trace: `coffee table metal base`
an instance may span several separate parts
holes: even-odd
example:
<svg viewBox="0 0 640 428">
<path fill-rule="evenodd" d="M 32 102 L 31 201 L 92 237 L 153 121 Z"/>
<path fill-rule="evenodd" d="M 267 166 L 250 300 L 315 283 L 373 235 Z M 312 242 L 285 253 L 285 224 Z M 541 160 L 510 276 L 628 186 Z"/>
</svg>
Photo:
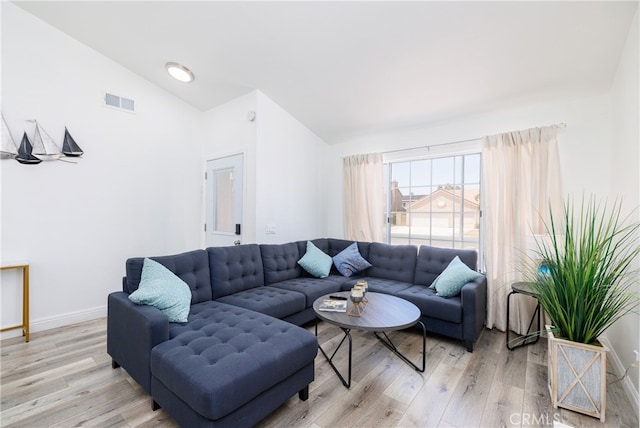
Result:
<svg viewBox="0 0 640 428">
<path fill-rule="evenodd" d="M 352 364 L 352 338 L 350 333 L 351 329 L 340 327 L 344 331 L 344 336 L 333 352 L 330 357 L 325 351 L 319 343 L 317 346 L 329 364 L 346 388 L 350 388 L 351 384 Z M 426 367 L 426 328 L 422 322 L 418 321 L 415 325 L 419 324 L 422 330 L 423 341 L 422 346 L 422 366 L 421 368 L 411 361 L 403 354 L 397 348 L 385 332 L 381 332 L 382 336 L 377 333 L 379 332 L 374 332 L 375 337 L 405 362 L 417 371 L 423 373 Z M 338 351 L 348 338 L 348 373 L 346 380 L 332 361 Z M 315 318 L 315 335 L 318 335 L 317 327 L 319 319 Z"/>
</svg>

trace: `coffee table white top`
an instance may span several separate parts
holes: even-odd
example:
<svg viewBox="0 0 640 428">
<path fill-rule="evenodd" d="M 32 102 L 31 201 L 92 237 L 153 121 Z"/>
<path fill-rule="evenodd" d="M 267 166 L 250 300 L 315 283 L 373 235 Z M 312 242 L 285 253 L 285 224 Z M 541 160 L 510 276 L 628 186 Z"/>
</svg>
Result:
<svg viewBox="0 0 640 428">
<path fill-rule="evenodd" d="M 350 292 L 346 291 L 327 294 L 315 300 L 313 306 L 314 311 L 317 317 L 325 321 L 343 328 L 370 331 L 389 331 L 405 329 L 412 326 L 417 323 L 421 316 L 419 308 L 412 303 L 403 299 L 382 293 L 367 292 L 365 297 L 369 300 L 361 316 L 351 316 L 347 314 L 351 310 L 353 303 L 348 299 L 347 313 L 321 311 L 318 309 L 324 299 L 328 299 L 333 295 L 339 295 L 349 298 Z"/>
</svg>

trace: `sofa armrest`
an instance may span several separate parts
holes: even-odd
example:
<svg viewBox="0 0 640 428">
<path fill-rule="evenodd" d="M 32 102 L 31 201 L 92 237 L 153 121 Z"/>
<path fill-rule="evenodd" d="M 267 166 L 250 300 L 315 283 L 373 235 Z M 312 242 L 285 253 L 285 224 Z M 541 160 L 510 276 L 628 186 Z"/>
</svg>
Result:
<svg viewBox="0 0 640 428">
<path fill-rule="evenodd" d="M 463 339 L 469 352 L 473 352 L 473 345 L 484 327 L 486 315 L 487 285 L 487 281 L 485 275 L 464 285 L 461 294 L 461 298 L 463 309 Z"/>
<path fill-rule="evenodd" d="M 169 322 L 167 317 L 155 307 L 144 305 L 137 305 L 130 301 L 126 292 L 113 292 L 108 297 L 107 342 L 107 352 L 113 359 L 114 367 L 121 366 L 143 387 L 147 393 L 151 394 L 150 387 L 151 383 L 150 360 L 151 351 L 156 345 L 169 339 Z"/>
</svg>

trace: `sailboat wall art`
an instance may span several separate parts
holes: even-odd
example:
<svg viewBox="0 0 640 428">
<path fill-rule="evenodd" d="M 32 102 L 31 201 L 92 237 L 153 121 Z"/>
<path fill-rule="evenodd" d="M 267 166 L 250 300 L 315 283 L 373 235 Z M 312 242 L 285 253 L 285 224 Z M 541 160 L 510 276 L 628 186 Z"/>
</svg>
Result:
<svg viewBox="0 0 640 428">
<path fill-rule="evenodd" d="M 73 138 L 65 125 L 63 138 L 60 145 L 51 137 L 37 120 L 33 119 L 27 121 L 35 124 L 32 138 L 30 139 L 25 131 L 19 145 L 17 145 L 10 130 L 4 115 L 2 114 L 1 126 L 2 138 L 0 150 L 0 159 L 15 159 L 19 162 L 25 164 L 38 164 L 44 161 L 58 160 L 70 163 L 78 163 L 68 158 L 77 158 L 82 156 L 84 152 Z"/>
<path fill-rule="evenodd" d="M 32 154 L 33 147 L 25 131 L 20 145 L 18 149 L 18 153 L 16 157 L 17 161 L 23 164 L 38 164 L 43 161 Z"/>
<path fill-rule="evenodd" d="M 32 121 L 35 122 L 34 136 L 32 141 L 33 149 L 32 154 L 41 160 L 45 161 L 56 160 L 60 158 L 62 154 L 62 152 L 60 148 L 44 129 L 40 126 L 36 119 Z"/>
<path fill-rule="evenodd" d="M 0 159 L 13 159 L 18 155 L 17 147 L 9 128 L 3 115 L 1 115 L 2 120 L 1 123 L 1 138 Z"/>
<path fill-rule="evenodd" d="M 73 157 L 77 157 L 82 156 L 84 152 L 78 145 L 73 138 L 65 126 L 65 133 L 64 135 L 62 151 L 65 156 Z"/>
</svg>

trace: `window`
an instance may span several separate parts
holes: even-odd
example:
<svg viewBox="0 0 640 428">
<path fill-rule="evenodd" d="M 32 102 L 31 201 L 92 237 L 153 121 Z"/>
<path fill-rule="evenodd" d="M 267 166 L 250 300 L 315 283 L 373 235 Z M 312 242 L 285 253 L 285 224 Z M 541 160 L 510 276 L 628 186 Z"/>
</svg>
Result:
<svg viewBox="0 0 640 428">
<path fill-rule="evenodd" d="M 480 249 L 480 153 L 476 153 L 427 159 L 420 159 L 387 163 L 385 172 L 388 185 L 387 218 L 387 243 L 399 244 L 427 245 L 452 248 Z"/>
</svg>

